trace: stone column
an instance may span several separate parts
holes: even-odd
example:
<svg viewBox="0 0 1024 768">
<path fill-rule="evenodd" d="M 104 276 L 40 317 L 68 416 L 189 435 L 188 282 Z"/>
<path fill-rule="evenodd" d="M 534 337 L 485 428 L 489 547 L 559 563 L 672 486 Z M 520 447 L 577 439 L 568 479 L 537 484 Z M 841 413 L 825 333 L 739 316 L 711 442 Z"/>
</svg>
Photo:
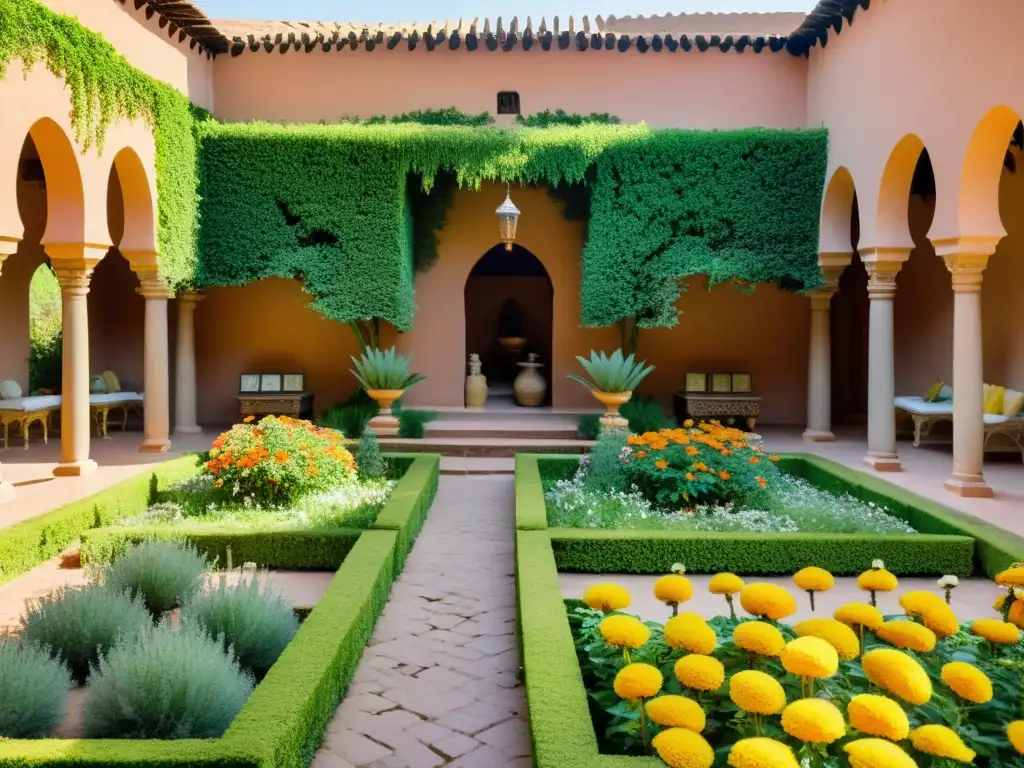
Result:
<svg viewBox="0 0 1024 768">
<path fill-rule="evenodd" d="M 943 487 L 959 496 L 988 498 L 995 494 L 983 477 L 984 439 L 983 406 L 983 375 L 981 297 L 982 275 L 997 241 L 989 237 L 967 242 L 964 238 L 934 242 L 937 254 L 943 258 L 951 275 L 954 298 L 953 361 L 953 472 Z"/>
<path fill-rule="evenodd" d="M 21 238 L 17 238 L 0 235 L 0 269 L 2 269 L 2 265 L 8 256 L 13 255 L 16 251 Z M 14 486 L 9 482 L 3 480 L 2 471 L 2 467 L 0 467 L 0 503 L 8 501 L 14 498 L 15 494 Z"/>
<path fill-rule="evenodd" d="M 909 256 L 910 248 L 880 250 L 876 248 L 863 251 L 861 257 L 868 275 L 869 312 L 868 435 L 868 449 L 864 460 L 878 471 L 900 471 L 901 467 L 896 448 L 894 358 L 894 301 L 896 290 L 896 277 L 902 265 Z"/>
<path fill-rule="evenodd" d="M 156 271 L 145 270 L 138 273 L 140 287 L 136 291 L 145 298 L 144 359 L 144 439 L 140 446 L 141 452 L 163 452 L 169 450 L 170 408 L 168 317 L 168 302 L 174 295 L 165 281 Z"/>
<path fill-rule="evenodd" d="M 91 422 L 89 395 L 90 358 L 87 296 L 93 269 L 107 252 L 109 246 L 65 243 L 48 243 L 43 245 L 56 274 L 62 295 L 62 393 L 61 416 L 61 460 L 53 471 L 54 476 L 77 476 L 91 473 L 97 469 L 96 463 L 89 458 Z"/>
<path fill-rule="evenodd" d="M 196 434 L 202 432 L 197 423 L 197 390 L 195 348 L 195 310 L 198 302 L 204 299 L 204 295 L 196 293 L 184 293 L 177 296 L 178 326 L 176 345 L 175 423 L 174 432 L 181 434 Z"/>
<path fill-rule="evenodd" d="M 807 427 L 803 434 L 805 440 L 815 442 L 833 441 L 835 437 L 831 430 L 831 363 L 830 330 L 830 302 L 837 289 L 830 287 L 824 287 L 810 293 L 811 315 L 809 354 L 807 408 L 808 406 Z"/>
</svg>

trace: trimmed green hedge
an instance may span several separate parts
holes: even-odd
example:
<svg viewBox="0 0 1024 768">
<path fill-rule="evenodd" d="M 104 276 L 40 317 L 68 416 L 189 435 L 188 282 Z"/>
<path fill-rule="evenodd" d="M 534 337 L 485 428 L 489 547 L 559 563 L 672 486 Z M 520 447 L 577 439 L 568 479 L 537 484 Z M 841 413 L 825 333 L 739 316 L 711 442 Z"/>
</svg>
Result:
<svg viewBox="0 0 1024 768">
<path fill-rule="evenodd" d="M 836 574 L 859 574 L 872 559 L 881 558 L 897 574 L 983 574 L 991 577 L 1011 563 L 1024 559 L 1024 539 L 1004 530 L 897 487 L 891 483 L 816 456 L 795 454 L 781 456 L 781 468 L 831 492 L 848 493 L 859 499 L 880 504 L 918 530 L 920 534 L 899 537 L 863 534 L 774 534 L 613 531 L 574 529 L 551 529 L 552 544 L 559 568 L 566 571 L 663 573 L 673 562 L 685 562 L 691 571 L 739 570 L 748 573 L 790 573 L 808 565 L 826 566 Z M 516 467 L 516 526 L 521 531 L 547 528 L 543 494 L 543 478 L 568 476 L 575 467 L 576 459 L 555 455 L 518 455 Z"/>
<path fill-rule="evenodd" d="M 70 503 L 51 511 L 0 530 L 0 583 L 8 581 L 56 556 L 87 530 L 110 524 L 120 518 L 142 512 L 147 506 L 150 479 L 155 474 L 161 486 L 165 487 L 199 474 L 195 456 L 188 455 L 165 462 L 150 472 L 143 472 L 93 495 Z"/>
<path fill-rule="evenodd" d="M 440 471 L 440 454 L 384 454 L 394 463 L 398 461 L 409 461 L 407 468 L 384 508 L 377 517 L 372 529 L 393 530 L 398 532 L 397 555 L 397 572 L 401 573 L 408 553 L 425 520 L 437 490 Z"/>
</svg>

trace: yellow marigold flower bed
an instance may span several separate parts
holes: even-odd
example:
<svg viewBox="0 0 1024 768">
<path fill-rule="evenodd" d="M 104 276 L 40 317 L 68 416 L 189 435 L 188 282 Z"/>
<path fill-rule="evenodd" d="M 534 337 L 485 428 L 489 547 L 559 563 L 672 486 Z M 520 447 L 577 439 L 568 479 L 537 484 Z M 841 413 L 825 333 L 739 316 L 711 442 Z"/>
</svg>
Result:
<svg viewBox="0 0 1024 768">
<path fill-rule="evenodd" d="M 794 574 L 793 581 L 799 589 L 806 591 L 827 591 L 832 589 L 835 584 L 834 578 L 830 572 L 822 568 L 812 566 L 803 569 Z"/>
<path fill-rule="evenodd" d="M 671 768 L 710 768 L 714 761 L 714 750 L 710 745 L 700 734 L 684 728 L 671 728 L 661 732 L 654 737 L 651 743 L 661 759 Z"/>
<path fill-rule="evenodd" d="M 1007 594 L 1002 594 L 994 603 L 993 608 L 1001 614 L 1004 608 L 1007 599 L 1013 599 L 1013 603 L 1011 604 L 1008 616 L 1008 621 L 1019 628 L 1024 628 L 1024 601 L 1012 598 Z"/>
<path fill-rule="evenodd" d="M 681 658 L 675 663 L 674 670 L 675 675 L 682 685 L 688 688 L 699 691 L 714 691 L 721 687 L 725 679 L 725 670 L 721 662 L 711 656 L 692 654 Z"/>
<path fill-rule="evenodd" d="M 894 591 L 898 586 L 898 580 L 895 575 L 883 568 L 867 570 L 859 575 L 856 582 L 858 588 L 865 591 L 886 592 Z"/>
<path fill-rule="evenodd" d="M 938 757 L 951 759 L 970 764 L 974 759 L 976 753 L 965 745 L 957 733 L 945 726 L 936 724 L 928 724 L 917 728 L 911 732 L 910 737 L 912 745 L 922 752 Z"/>
<path fill-rule="evenodd" d="M 856 740 L 846 744 L 843 748 L 847 753 L 852 768 L 919 768 L 914 760 L 896 744 L 882 739 L 869 738 Z"/>
<path fill-rule="evenodd" d="M 808 698 L 796 701 L 788 705 L 782 713 L 781 724 L 786 733 L 802 741 L 827 744 L 842 738 L 846 732 L 845 720 L 841 711 L 832 703 L 823 699 Z"/>
<path fill-rule="evenodd" d="M 711 593 L 723 595 L 728 594 L 734 594 L 742 591 L 745 586 L 745 582 L 739 577 L 732 573 L 727 572 L 723 572 L 714 575 L 710 580 L 708 588 Z"/>
<path fill-rule="evenodd" d="M 666 644 L 673 648 L 699 654 L 710 654 L 717 646 L 717 637 L 713 629 L 705 623 L 701 617 L 691 613 L 685 613 L 668 620 L 664 626 L 664 637 Z"/>
<path fill-rule="evenodd" d="M 867 735 L 883 737 L 895 741 L 905 740 L 909 735 L 909 719 L 904 709 L 895 701 L 887 697 L 873 694 L 861 694 L 853 697 L 848 704 L 847 711 L 851 727 Z"/>
<path fill-rule="evenodd" d="M 776 585 L 768 583 L 755 582 L 744 587 L 740 594 L 740 603 L 744 610 L 753 615 L 760 617 L 766 617 L 776 621 L 796 613 L 797 607 L 794 597 L 785 589 Z"/>
<path fill-rule="evenodd" d="M 730 698 L 736 706 L 747 712 L 768 715 L 776 714 L 783 710 L 786 704 L 786 698 L 784 690 L 777 680 L 765 673 L 755 670 L 745 670 L 735 674 L 730 680 L 729 689 Z"/>
<path fill-rule="evenodd" d="M 876 608 L 866 603 L 852 602 L 844 605 L 835 611 L 833 618 L 849 626 L 854 627 L 858 625 L 874 630 L 884 622 L 883 614 Z"/>
<path fill-rule="evenodd" d="M 785 646 L 780 655 L 780 659 L 785 669 L 792 674 L 804 677 L 822 678 L 834 675 L 838 668 L 838 654 L 834 647 L 827 642 L 817 637 L 805 636 L 791 641 Z"/>
<path fill-rule="evenodd" d="M 677 695 L 662 695 L 647 702 L 646 707 L 647 714 L 654 723 L 664 727 L 673 727 L 684 728 L 698 733 L 704 730 L 706 722 L 706 716 L 702 707 L 695 701 L 686 697 Z"/>
<path fill-rule="evenodd" d="M 955 661 L 943 665 L 941 672 L 941 678 L 957 695 L 966 700 L 976 704 L 985 704 L 993 698 L 993 689 L 992 682 L 984 672 L 970 663 Z"/>
<path fill-rule="evenodd" d="M 607 613 L 627 608 L 631 603 L 631 598 L 627 590 L 618 585 L 609 583 L 599 583 L 587 588 L 583 596 L 583 601 L 589 608 L 602 611 Z"/>
<path fill-rule="evenodd" d="M 635 701 L 642 698 L 653 698 L 660 690 L 664 681 L 662 674 L 656 667 L 643 663 L 631 663 L 620 670 L 615 677 L 613 685 L 615 693 L 621 698 L 630 701 Z"/>
<path fill-rule="evenodd" d="M 1024 754 L 1024 720 L 1019 720 L 1008 723 L 1007 730 L 1007 735 L 1010 742 L 1014 749 L 1020 754 Z"/>
<path fill-rule="evenodd" d="M 760 621 L 740 622 L 733 631 L 733 640 L 736 645 L 747 652 L 766 657 L 777 657 L 782 651 L 786 642 L 780 631 L 773 625 Z"/>
<path fill-rule="evenodd" d="M 1024 565 L 1016 563 L 1011 567 L 1005 570 L 996 575 L 995 580 L 997 584 L 1004 586 L 1024 586 Z"/>
<path fill-rule="evenodd" d="M 857 658 L 860 653 L 860 644 L 856 633 L 847 625 L 835 619 L 825 618 L 816 618 L 803 621 L 794 626 L 794 631 L 801 637 L 808 636 L 820 638 L 831 645 L 836 651 L 839 657 L 844 660 L 851 660 Z"/>
<path fill-rule="evenodd" d="M 734 768 L 799 768 L 799 764 L 791 749 L 785 744 L 770 738 L 759 737 L 743 739 L 735 743 L 730 752 L 727 763 Z"/>
<path fill-rule="evenodd" d="M 892 620 L 883 623 L 875 631 L 879 638 L 897 647 L 925 653 L 933 651 L 937 641 L 935 634 L 931 630 L 924 626 L 908 620 Z"/>
<path fill-rule="evenodd" d="M 605 642 L 612 647 L 628 649 L 639 649 L 648 642 L 652 631 L 637 618 L 625 615 L 612 615 L 603 619 L 599 625 L 599 629 Z"/>
<path fill-rule="evenodd" d="M 683 603 L 691 599 L 693 595 L 693 588 L 689 579 L 684 576 L 676 574 L 672 574 L 661 577 L 657 580 L 654 587 L 654 594 L 657 599 L 668 604 L 678 604 Z"/>
<path fill-rule="evenodd" d="M 997 644 L 1016 644 L 1020 638 L 1020 629 L 1013 624 L 996 619 L 983 618 L 975 620 L 971 625 L 971 632 L 982 637 L 992 643 Z"/>
<path fill-rule="evenodd" d="M 932 685 L 927 673 L 915 659 L 900 651 L 892 649 L 874 649 L 864 654 L 861 661 L 863 669 L 870 681 L 911 704 L 922 705 L 928 702 L 932 695 Z"/>
<path fill-rule="evenodd" d="M 900 596 L 899 603 L 907 615 L 919 617 L 925 626 L 941 638 L 952 636 L 959 631 L 959 621 L 954 612 L 942 597 L 934 593 L 923 591 L 911 591 Z"/>
</svg>

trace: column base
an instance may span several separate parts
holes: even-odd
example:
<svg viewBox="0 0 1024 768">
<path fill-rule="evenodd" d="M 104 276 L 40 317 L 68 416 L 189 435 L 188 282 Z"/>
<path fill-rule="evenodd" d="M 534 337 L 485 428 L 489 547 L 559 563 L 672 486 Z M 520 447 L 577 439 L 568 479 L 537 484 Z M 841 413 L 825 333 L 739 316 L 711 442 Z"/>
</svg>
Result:
<svg viewBox="0 0 1024 768">
<path fill-rule="evenodd" d="M 806 429 L 803 433 L 803 440 L 810 442 L 830 442 L 835 441 L 835 435 L 830 431 L 815 430 L 811 429 Z"/>
<path fill-rule="evenodd" d="M 171 441 L 166 438 L 147 438 L 140 444 L 139 451 L 149 453 L 157 453 L 166 452 L 171 446 Z"/>
<path fill-rule="evenodd" d="M 868 452 L 864 458 L 865 463 L 871 466 L 878 472 L 898 472 L 902 470 L 901 462 L 896 454 L 883 454 Z"/>
<path fill-rule="evenodd" d="M 97 471 L 98 467 L 97 463 L 93 460 L 89 459 L 84 460 L 59 463 L 54 469 L 52 474 L 57 477 L 73 477 L 87 475 Z"/>
<path fill-rule="evenodd" d="M 15 499 L 15 488 L 10 482 L 4 481 L 0 481 L 0 503 L 6 502 Z"/>
<path fill-rule="evenodd" d="M 946 491 L 958 496 L 968 498 L 994 498 L 994 490 L 985 482 L 983 475 L 954 474 L 943 484 Z"/>
<path fill-rule="evenodd" d="M 197 425 L 181 425 L 174 428 L 174 433 L 179 434 L 199 434 L 202 432 L 202 428 Z"/>
</svg>

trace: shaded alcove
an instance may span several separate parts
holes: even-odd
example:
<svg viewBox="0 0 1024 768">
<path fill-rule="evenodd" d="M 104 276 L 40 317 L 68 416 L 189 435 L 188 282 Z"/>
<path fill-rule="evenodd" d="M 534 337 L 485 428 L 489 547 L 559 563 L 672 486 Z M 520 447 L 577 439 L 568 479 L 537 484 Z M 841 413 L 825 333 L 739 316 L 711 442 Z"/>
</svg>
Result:
<svg viewBox="0 0 1024 768">
<path fill-rule="evenodd" d="M 548 382 L 546 403 L 550 403 L 552 394 L 550 369 L 552 357 L 553 307 L 553 287 L 546 269 L 539 259 L 527 249 L 515 244 L 510 252 L 499 244 L 487 251 L 473 267 L 465 285 L 466 354 L 479 353 L 491 393 L 491 403 L 495 396 L 511 392 L 511 385 L 520 369 L 516 364 L 530 353 L 536 353 L 544 366 L 540 371 Z M 519 353 L 506 349 L 497 339 L 503 333 L 520 333 L 527 340 Z"/>
</svg>

